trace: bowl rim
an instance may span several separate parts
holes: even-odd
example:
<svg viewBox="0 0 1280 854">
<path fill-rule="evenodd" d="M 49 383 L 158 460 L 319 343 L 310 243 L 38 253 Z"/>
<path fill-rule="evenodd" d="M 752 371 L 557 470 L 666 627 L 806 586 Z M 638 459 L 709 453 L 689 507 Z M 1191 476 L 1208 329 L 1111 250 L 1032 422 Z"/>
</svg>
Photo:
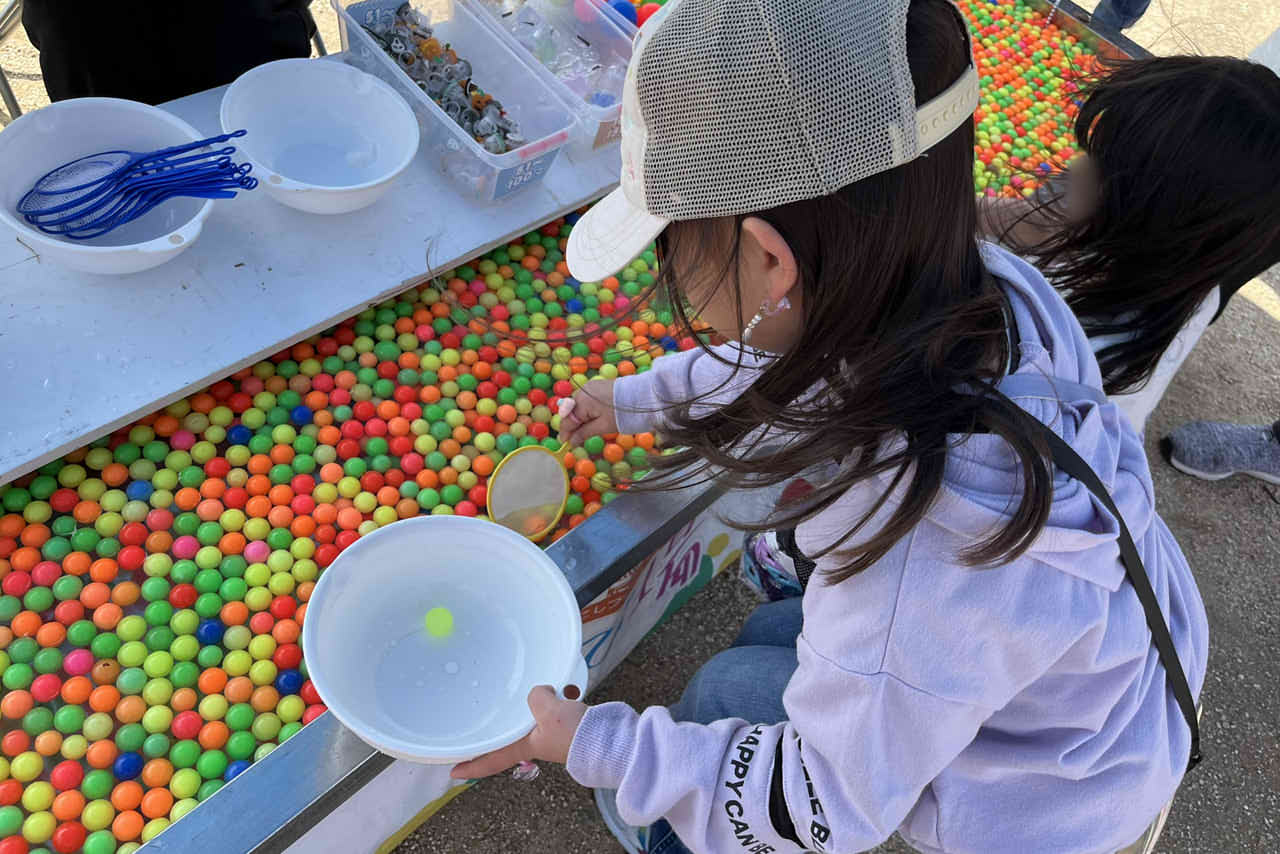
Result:
<svg viewBox="0 0 1280 854">
<path fill-rule="evenodd" d="M 271 73 L 286 65 L 307 69 L 306 73 L 328 74 L 363 75 L 372 86 L 390 97 L 396 111 L 404 122 L 406 135 L 412 133 L 412 142 L 406 155 L 392 168 L 379 177 L 362 183 L 338 186 L 317 185 L 293 179 L 279 170 L 267 168 L 245 148 L 241 152 L 253 165 L 264 188 L 275 191 L 320 192 L 333 194 L 354 192 L 378 187 L 396 178 L 405 171 L 418 154 L 421 134 L 417 119 L 409 105 L 392 86 L 377 77 L 331 56 L 327 57 L 281 59 L 259 65 L 241 74 L 226 88 L 219 106 L 219 122 L 225 134 L 241 128 L 232 127 L 228 119 L 228 106 L 235 93 L 251 85 L 256 77 Z M 271 177 L 278 177 L 282 181 L 272 182 Z"/>
<path fill-rule="evenodd" d="M 99 245 L 88 245 L 47 234 L 31 226 L 4 205 L 0 205 L 0 220 L 21 234 L 44 246 L 89 255 L 106 255 L 127 252 L 158 252 L 184 249 L 194 243 L 195 237 L 186 237 L 176 245 L 169 240 L 173 235 L 191 231 L 193 226 L 201 227 L 212 211 L 215 199 L 207 199 L 188 220 L 159 236 L 143 242 L 111 246 Z M 190 136 L 190 141 L 197 141 L 206 137 L 187 121 L 160 107 L 126 99 L 106 97 L 83 97 L 54 102 L 37 110 L 25 113 L 4 128 L 4 135 L 12 134 L 18 129 L 34 125 L 37 117 L 49 110 L 60 111 L 76 110 L 88 106 L 123 106 L 129 111 L 150 113 Z M 4 137 L 0 135 L 0 154 L 4 153 Z"/>
<path fill-rule="evenodd" d="M 567 662 L 558 688 L 571 683 L 580 670 L 585 670 L 581 650 L 582 627 L 577 599 L 563 572 L 544 550 L 519 534 L 498 524 L 478 519 L 453 515 L 440 516 L 424 515 L 396 521 L 361 537 L 344 550 L 334 562 L 322 572 L 308 601 L 308 613 L 303 622 L 302 645 L 304 660 L 318 630 L 311 618 L 310 603 L 325 595 L 326 580 L 343 557 L 359 546 L 401 525 L 473 528 L 477 536 L 495 536 L 527 549 L 530 559 L 549 575 L 549 583 L 556 587 L 574 616 L 566 630 L 570 635 L 572 654 Z M 330 685 L 322 668 L 318 671 L 308 662 L 308 674 L 328 711 L 363 741 L 380 751 L 400 759 L 429 764 L 447 764 L 468 760 L 516 741 L 532 730 L 534 723 L 530 712 L 527 721 L 502 733 L 460 748 L 433 744 L 430 733 L 424 733 L 421 741 L 407 741 L 370 724 L 340 702 L 334 704 L 326 694 Z M 579 687 L 586 691 L 585 682 Z"/>
</svg>

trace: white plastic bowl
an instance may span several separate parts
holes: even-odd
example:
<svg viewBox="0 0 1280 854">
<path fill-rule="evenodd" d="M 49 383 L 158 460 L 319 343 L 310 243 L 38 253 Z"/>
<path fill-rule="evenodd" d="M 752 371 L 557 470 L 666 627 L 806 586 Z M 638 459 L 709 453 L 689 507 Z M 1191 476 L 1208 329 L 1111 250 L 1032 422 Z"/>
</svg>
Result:
<svg viewBox="0 0 1280 854">
<path fill-rule="evenodd" d="M 80 271 L 109 274 L 127 274 L 155 267 L 185 251 L 197 238 L 215 201 L 190 198 L 171 199 L 141 217 L 102 236 L 82 242 L 44 233 L 26 223 L 16 209 L 18 202 L 40 177 L 62 164 L 87 155 L 109 150 L 149 151 L 199 140 L 206 137 L 186 122 L 157 107 L 121 99 L 103 98 L 81 98 L 58 102 L 20 117 L 0 133 L 0 164 L 4 164 L 0 186 L 0 220 L 16 231 L 20 239 L 43 257 Z"/>
<path fill-rule="evenodd" d="M 415 156 L 419 143 L 419 126 L 410 108 L 389 85 L 363 71 L 334 60 L 287 59 L 264 64 L 241 75 L 226 91 L 221 102 L 220 119 L 226 133 L 245 128 L 249 133 L 238 141 L 240 149 L 253 164 L 262 189 L 286 206 L 313 213 L 330 214 L 346 213 L 366 207 L 385 194 Z"/>
<path fill-rule="evenodd" d="M 308 603 L 302 640 L 309 674 L 328 709 L 363 741 L 387 754 L 414 762 L 441 764 L 467 760 L 516 741 L 532 730 L 533 720 L 526 703 L 528 691 L 539 684 L 586 689 L 587 667 L 581 652 L 581 614 L 564 574 L 543 551 L 516 533 L 492 523 L 457 516 L 421 516 L 397 522 L 366 535 L 347 548 L 321 576 Z M 439 640 L 426 632 L 425 615 L 434 607 L 448 608 L 454 616 L 453 635 Z"/>
</svg>

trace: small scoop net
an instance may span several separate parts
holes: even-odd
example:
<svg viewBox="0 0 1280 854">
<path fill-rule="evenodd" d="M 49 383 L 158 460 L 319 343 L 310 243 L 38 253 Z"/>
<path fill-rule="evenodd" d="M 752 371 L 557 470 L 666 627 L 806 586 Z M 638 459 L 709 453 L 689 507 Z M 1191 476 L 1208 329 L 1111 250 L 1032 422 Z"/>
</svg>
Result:
<svg viewBox="0 0 1280 854">
<path fill-rule="evenodd" d="M 554 530 L 563 512 L 570 487 L 568 475 L 559 455 L 544 446 L 532 445 L 514 451 L 505 458 L 490 477 L 487 496 L 490 519 L 536 542 Z"/>
</svg>

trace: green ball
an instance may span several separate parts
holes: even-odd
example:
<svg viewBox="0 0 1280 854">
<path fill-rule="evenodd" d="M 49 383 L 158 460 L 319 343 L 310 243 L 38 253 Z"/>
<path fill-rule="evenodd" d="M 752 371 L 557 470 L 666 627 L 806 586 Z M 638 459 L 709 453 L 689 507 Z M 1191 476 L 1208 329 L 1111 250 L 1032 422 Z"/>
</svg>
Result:
<svg viewBox="0 0 1280 854">
<path fill-rule="evenodd" d="M 61 707 L 54 713 L 54 728 L 65 736 L 81 732 L 86 716 L 83 706 L 69 704 Z"/>
<path fill-rule="evenodd" d="M 114 722 L 110 714 L 99 712 L 95 712 L 87 716 L 82 727 L 82 734 L 91 741 L 101 740 L 112 733 L 114 726 Z"/>
<path fill-rule="evenodd" d="M 43 706 L 37 706 L 26 713 L 22 719 L 22 728 L 33 737 L 53 728 L 54 713 L 50 708 Z"/>
<path fill-rule="evenodd" d="M 146 737 L 143 743 L 142 748 L 143 755 L 150 759 L 163 757 L 167 755 L 171 746 L 169 737 L 162 733 L 152 733 Z"/>
<path fill-rule="evenodd" d="M 11 661 L 15 663 L 29 664 L 33 662 L 36 654 L 40 648 L 36 640 L 30 637 L 22 637 L 12 641 L 7 650 Z"/>
<path fill-rule="evenodd" d="M 83 779 L 80 789 L 83 795 L 89 800 L 96 800 L 106 798 L 110 793 L 116 782 L 111 772 L 104 769 L 95 769 L 88 772 Z"/>
<path fill-rule="evenodd" d="M 12 690 L 25 689 L 30 686 L 35 674 L 29 665 L 21 663 L 11 663 L 4 671 L 0 681 L 6 689 Z"/>
<path fill-rule="evenodd" d="M 115 744 L 121 751 L 126 752 L 139 751 L 148 733 L 139 723 L 131 723 L 120 727 L 115 736 Z"/>
<path fill-rule="evenodd" d="M 201 748 L 196 741 L 188 739 L 179 741 L 173 745 L 169 753 L 169 759 L 175 768 L 182 769 L 193 768 L 201 754 Z"/>
<path fill-rule="evenodd" d="M 221 749 L 205 750 L 198 759 L 195 767 L 200 776 L 207 780 L 221 778 L 225 771 L 228 764 L 228 757 Z"/>
<path fill-rule="evenodd" d="M 54 581 L 51 589 L 55 598 L 61 601 L 65 601 L 77 598 L 83 588 L 83 583 L 78 577 L 70 575 L 64 575 Z M 85 549 L 86 552 L 92 549 Z"/>
<path fill-rule="evenodd" d="M 47 648 L 39 650 L 35 655 L 32 663 L 36 673 L 45 674 L 55 673 L 61 668 L 63 656 L 59 650 L 55 648 Z"/>
<path fill-rule="evenodd" d="M 0 836 L 10 836 L 18 832 L 21 827 L 24 816 L 23 812 L 18 806 L 8 806 L 0 807 Z"/>
<path fill-rule="evenodd" d="M 104 829 L 94 831 L 87 836 L 83 846 L 83 854 L 117 854 L 117 841 L 110 830 Z"/>
<path fill-rule="evenodd" d="M 195 605 L 195 611 L 200 618 L 212 618 L 218 615 L 224 603 L 217 593 L 210 592 L 199 595 Z"/>
<path fill-rule="evenodd" d="M 197 657 L 200 647 L 199 641 L 193 636 L 185 635 L 173 640 L 170 645 L 169 652 L 177 662 L 189 663 Z"/>
<path fill-rule="evenodd" d="M 425 617 L 425 626 L 427 631 L 432 637 L 441 638 L 450 636 L 454 630 L 454 619 L 450 610 L 440 605 L 429 610 Z"/>
<path fill-rule="evenodd" d="M 141 584 L 141 594 L 143 599 L 149 602 L 158 602 L 166 599 L 169 594 L 171 588 L 170 584 L 166 579 L 158 577 L 149 577 Z"/>
<path fill-rule="evenodd" d="M 97 628 L 90 620 L 82 619 L 73 623 L 67 630 L 67 640 L 73 647 L 84 648 L 90 645 L 97 634 Z"/>
<path fill-rule="evenodd" d="M 7 595 L 0 597 L 0 621 L 7 623 L 22 610 L 22 603 L 17 597 Z"/>
<path fill-rule="evenodd" d="M 148 650 L 152 653 L 159 651 L 167 651 L 176 638 L 175 633 L 166 625 L 161 626 L 157 626 L 149 630 L 144 638 L 144 642 Z"/>
<path fill-rule="evenodd" d="M 223 650 L 218 645 L 208 645 L 201 648 L 197 658 L 197 663 L 201 669 L 206 669 L 217 666 L 221 663 L 223 656 Z"/>
<path fill-rule="evenodd" d="M 128 642 L 139 641 L 144 637 L 148 627 L 148 622 L 143 616 L 135 615 L 129 615 L 120 620 L 116 625 L 115 632 L 122 641 Z"/>
<path fill-rule="evenodd" d="M 170 627 L 176 635 L 194 635 L 199 625 L 200 619 L 199 615 L 194 611 L 190 609 L 183 609 L 174 613 L 170 621 Z"/>
<path fill-rule="evenodd" d="M 223 779 L 208 779 L 200 786 L 196 795 L 197 801 L 203 801 L 219 790 L 224 784 Z"/>
<path fill-rule="evenodd" d="M 174 692 L 174 685 L 169 679 L 161 678 L 153 678 L 148 681 L 142 690 L 142 697 L 149 706 L 158 706 L 166 704 L 170 701 Z"/>
<path fill-rule="evenodd" d="M 237 732 L 249 730 L 253 723 L 256 714 L 249 703 L 236 703 L 227 710 L 224 721 L 231 730 Z"/>
<path fill-rule="evenodd" d="M 293 721 L 283 725 L 277 740 L 282 743 L 290 738 L 302 729 L 302 724 L 298 721 Z"/>
<path fill-rule="evenodd" d="M 140 694 L 148 679 L 148 673 L 135 665 L 122 670 L 117 678 L 115 685 L 122 694 L 127 696 Z"/>
<path fill-rule="evenodd" d="M 226 752 L 229 757 L 234 760 L 248 759 L 253 753 L 257 746 L 257 740 L 251 732 L 245 731 L 232 732 L 226 743 Z"/>
<path fill-rule="evenodd" d="M 102 632 L 94 636 L 90 643 L 89 648 L 96 659 L 116 658 L 122 645 L 120 638 L 114 632 Z"/>
<path fill-rule="evenodd" d="M 155 705 L 147 709 L 142 718 L 142 725 L 147 733 L 158 734 L 165 732 L 170 728 L 174 715 L 172 709 L 164 705 Z"/>
</svg>

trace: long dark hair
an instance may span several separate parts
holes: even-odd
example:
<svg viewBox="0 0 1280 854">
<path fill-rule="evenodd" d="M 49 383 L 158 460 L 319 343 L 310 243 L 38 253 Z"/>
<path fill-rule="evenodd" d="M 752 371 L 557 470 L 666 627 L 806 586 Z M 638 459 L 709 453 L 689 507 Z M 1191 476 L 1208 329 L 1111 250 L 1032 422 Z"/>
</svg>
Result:
<svg viewBox="0 0 1280 854">
<path fill-rule="evenodd" d="M 833 195 L 756 213 L 784 235 L 798 262 L 804 324 L 799 343 L 764 370 L 747 392 L 728 405 L 711 409 L 687 401 L 668 416 L 667 444 L 684 449 L 659 459 L 658 484 L 717 470 L 733 485 L 755 487 L 780 483 L 813 466 L 840 460 L 839 472 L 803 500 L 784 505 L 768 519 L 737 523 L 748 529 L 789 526 L 815 515 L 860 482 L 890 472 L 892 486 L 835 547 L 845 565 L 828 577 L 840 581 L 872 565 L 920 522 L 941 488 L 950 432 L 971 432 L 979 419 L 1009 442 L 1020 464 L 1023 491 L 1007 525 L 961 554 L 971 563 L 996 563 L 1024 551 L 1046 520 L 1052 491 L 1050 472 L 1034 436 L 1025 434 L 997 407 L 984 407 L 984 395 L 956 393 L 959 385 L 991 383 L 1002 375 L 1009 355 L 1003 296 L 984 271 L 976 241 L 976 208 L 972 169 L 974 130 L 967 122 L 921 158 L 847 186 Z M 962 73 L 969 61 L 963 20 L 947 0 L 912 0 L 907 21 L 907 47 L 918 103 L 936 96 Z M 742 216 L 672 223 L 659 241 L 665 259 L 659 283 L 673 290 L 673 307 L 685 319 L 677 286 L 680 268 L 706 256 L 727 258 L 719 281 L 741 300 L 737 272 Z M 882 527 L 863 529 L 891 492 L 900 491 L 900 502 Z M 759 437 L 764 426 L 788 436 L 785 452 L 767 452 Z"/>
<path fill-rule="evenodd" d="M 1280 77 L 1264 66 L 1237 58 L 1181 56 L 1112 63 L 1091 83 L 1075 123 L 1079 148 L 1087 154 L 1099 183 L 1096 205 L 1087 217 L 1073 221 L 1066 212 L 1062 190 L 1045 192 L 1023 213 L 1049 232 L 1041 242 L 1021 243 L 1010 228 L 1001 241 L 1035 261 L 1061 290 L 1089 336 L 1115 335 L 1118 340 L 1097 353 L 1108 394 L 1136 389 L 1146 383 L 1169 344 L 1214 288 L 1222 288 L 1223 302 L 1238 288 L 1280 260 Z"/>
</svg>

